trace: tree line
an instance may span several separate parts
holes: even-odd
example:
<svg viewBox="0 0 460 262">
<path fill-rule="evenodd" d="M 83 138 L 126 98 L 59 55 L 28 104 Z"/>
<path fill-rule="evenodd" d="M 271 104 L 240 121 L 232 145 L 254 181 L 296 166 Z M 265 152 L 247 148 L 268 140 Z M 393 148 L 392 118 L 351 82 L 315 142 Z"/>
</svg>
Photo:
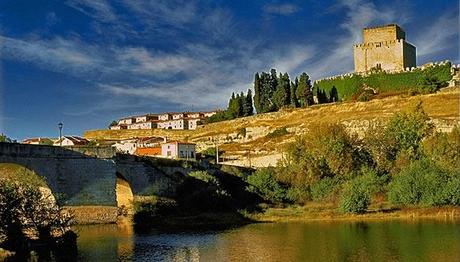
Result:
<svg viewBox="0 0 460 262">
<path fill-rule="evenodd" d="M 335 87 L 331 89 L 328 96 L 324 90 L 321 90 L 318 86 L 316 89 L 316 102 L 314 99 L 314 89 L 311 82 L 310 76 L 304 72 L 293 80 L 292 82 L 288 73 L 280 73 L 277 75 L 276 69 L 271 69 L 270 72 L 255 73 L 254 84 L 254 103 L 257 113 L 273 112 L 285 107 L 292 107 L 294 108 L 310 106 L 316 103 L 322 103 L 335 102 L 339 100 L 337 89 Z"/>
<path fill-rule="evenodd" d="M 243 91 L 239 94 L 235 94 L 233 91 L 231 98 L 229 100 L 227 109 L 218 112 L 206 120 L 209 123 L 233 119 L 241 117 L 250 116 L 254 114 L 253 101 L 252 91 L 249 89 L 246 94 Z"/>
</svg>

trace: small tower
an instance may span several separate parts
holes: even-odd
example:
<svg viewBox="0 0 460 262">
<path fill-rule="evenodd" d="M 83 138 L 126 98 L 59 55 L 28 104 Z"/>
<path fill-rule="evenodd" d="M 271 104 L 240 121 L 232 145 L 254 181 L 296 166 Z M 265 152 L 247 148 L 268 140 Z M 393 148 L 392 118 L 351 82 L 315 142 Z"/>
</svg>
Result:
<svg viewBox="0 0 460 262">
<path fill-rule="evenodd" d="M 363 43 L 354 45 L 354 54 L 355 72 L 366 72 L 372 69 L 380 69 L 390 71 L 401 71 L 408 67 L 416 67 L 416 47 L 405 41 L 405 33 L 402 28 L 395 24 L 390 24 L 381 26 L 367 28 L 363 29 Z"/>
</svg>

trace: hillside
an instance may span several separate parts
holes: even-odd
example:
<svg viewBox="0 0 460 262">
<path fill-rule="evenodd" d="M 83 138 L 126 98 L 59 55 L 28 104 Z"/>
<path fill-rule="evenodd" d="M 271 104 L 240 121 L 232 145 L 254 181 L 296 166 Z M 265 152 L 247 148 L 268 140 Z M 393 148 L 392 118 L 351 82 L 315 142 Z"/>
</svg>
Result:
<svg viewBox="0 0 460 262">
<path fill-rule="evenodd" d="M 407 109 L 412 103 L 421 100 L 425 110 L 439 130 L 448 131 L 459 122 L 459 88 L 443 90 L 434 94 L 411 96 L 396 96 L 364 102 L 347 102 L 334 104 L 316 105 L 308 108 L 294 109 L 287 109 L 277 112 L 258 115 L 205 125 L 195 130 L 89 130 L 84 133 L 84 138 L 100 140 L 117 140 L 135 137 L 156 136 L 165 136 L 169 139 L 178 139 L 197 143 L 198 152 L 214 145 L 212 138 L 218 141 L 219 149 L 224 151 L 223 157 L 225 162 L 229 164 L 261 166 L 275 165 L 281 154 L 281 150 L 284 144 L 292 140 L 296 134 L 306 132 L 310 123 L 321 122 L 339 122 L 345 125 L 350 132 L 356 132 L 360 136 L 373 120 L 387 120 L 393 113 Z M 288 132 L 283 131 L 285 127 Z M 276 130 L 272 135 L 268 135 Z"/>
</svg>

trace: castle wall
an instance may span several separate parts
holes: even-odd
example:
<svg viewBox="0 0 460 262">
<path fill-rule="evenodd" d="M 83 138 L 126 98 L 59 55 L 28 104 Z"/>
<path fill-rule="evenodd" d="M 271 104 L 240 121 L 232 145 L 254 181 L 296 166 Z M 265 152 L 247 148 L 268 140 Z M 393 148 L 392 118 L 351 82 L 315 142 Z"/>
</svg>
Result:
<svg viewBox="0 0 460 262">
<path fill-rule="evenodd" d="M 401 70 L 405 68 L 404 60 L 403 47 L 404 43 L 403 40 L 394 40 L 392 41 L 388 41 L 376 43 L 367 43 L 363 44 L 355 45 L 354 52 L 355 72 L 362 72 L 367 71 L 374 67 L 379 67 L 384 70 Z"/>
<path fill-rule="evenodd" d="M 416 67 L 416 48 L 412 45 L 406 42 L 403 42 L 403 50 L 404 64 L 404 68 L 410 67 Z"/>
<path fill-rule="evenodd" d="M 396 26 L 384 26 L 386 27 L 367 28 L 363 30 L 363 42 L 366 43 L 389 41 L 399 39 L 405 39 L 405 33 L 400 27 Z"/>
</svg>

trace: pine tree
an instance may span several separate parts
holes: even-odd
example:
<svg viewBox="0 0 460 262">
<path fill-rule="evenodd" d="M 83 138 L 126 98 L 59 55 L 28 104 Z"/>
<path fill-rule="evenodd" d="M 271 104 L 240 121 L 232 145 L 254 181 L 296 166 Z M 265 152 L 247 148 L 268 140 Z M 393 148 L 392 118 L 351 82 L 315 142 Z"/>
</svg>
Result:
<svg viewBox="0 0 460 262">
<path fill-rule="evenodd" d="M 299 107 L 299 104 L 298 99 L 296 95 L 296 91 L 298 86 L 298 78 L 296 77 L 294 82 L 291 82 L 290 94 L 291 102 L 291 106 L 297 108 L 295 107 Z"/>
</svg>

